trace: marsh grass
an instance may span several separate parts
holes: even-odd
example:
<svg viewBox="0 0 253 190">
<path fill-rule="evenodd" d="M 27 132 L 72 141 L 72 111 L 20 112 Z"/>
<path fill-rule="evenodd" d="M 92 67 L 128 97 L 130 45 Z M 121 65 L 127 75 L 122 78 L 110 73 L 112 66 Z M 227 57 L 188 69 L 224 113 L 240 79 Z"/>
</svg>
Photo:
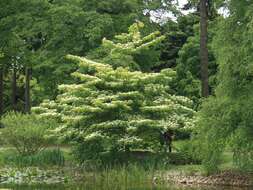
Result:
<svg viewBox="0 0 253 190">
<path fill-rule="evenodd" d="M 17 167 L 21 167 L 40 166 L 64 166 L 65 160 L 63 152 L 59 149 L 54 149 L 50 150 L 45 150 L 38 153 L 34 155 L 28 156 L 23 156 L 18 154 L 14 151 L 13 150 L 9 150 L 9 151 L 4 153 L 1 157 L 1 165 L 8 165 Z"/>
<path fill-rule="evenodd" d="M 145 187 L 152 187 L 155 185 L 154 180 L 153 180 L 157 171 L 154 166 L 151 165 L 149 168 L 144 167 L 140 165 L 135 164 L 131 164 L 127 166 L 124 166 L 116 167 L 112 168 L 108 167 L 101 170 L 96 170 L 96 169 L 92 172 L 87 172 L 86 179 L 83 180 L 85 186 L 90 187 L 95 190 L 100 190 L 107 189 L 114 190 L 112 189 L 122 190 Z"/>
</svg>

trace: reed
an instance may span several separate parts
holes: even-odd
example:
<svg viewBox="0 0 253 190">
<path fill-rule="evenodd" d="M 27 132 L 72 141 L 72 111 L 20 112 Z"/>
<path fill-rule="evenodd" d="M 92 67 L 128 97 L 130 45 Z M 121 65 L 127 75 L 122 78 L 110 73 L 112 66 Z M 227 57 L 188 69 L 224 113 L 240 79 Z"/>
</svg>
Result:
<svg viewBox="0 0 253 190">
<path fill-rule="evenodd" d="M 45 150 L 38 153 L 34 155 L 28 156 L 24 156 L 18 155 L 14 153 L 10 154 L 4 156 L 4 162 L 6 165 L 10 165 L 18 167 L 22 167 L 39 166 L 64 166 L 65 160 L 63 153 L 60 149 L 55 149 L 51 150 Z"/>
<path fill-rule="evenodd" d="M 151 189 L 155 186 L 154 177 L 157 172 L 156 167 L 152 166 L 151 164 L 149 168 L 147 168 L 137 164 L 131 164 L 122 166 L 114 167 L 108 167 L 101 170 L 95 170 L 92 172 L 87 172 L 86 179 L 84 179 L 84 185 L 87 189 L 102 190 L 109 190 L 107 189 L 114 190 L 126 190 L 136 188 L 142 188 L 146 190 Z M 160 170 L 160 172 L 162 171 L 164 170 Z"/>
</svg>

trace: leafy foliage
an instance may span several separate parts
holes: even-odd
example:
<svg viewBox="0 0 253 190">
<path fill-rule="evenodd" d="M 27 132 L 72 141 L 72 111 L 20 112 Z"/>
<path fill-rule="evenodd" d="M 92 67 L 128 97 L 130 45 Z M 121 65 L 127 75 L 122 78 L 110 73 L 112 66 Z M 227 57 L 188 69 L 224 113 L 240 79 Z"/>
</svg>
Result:
<svg viewBox="0 0 253 190">
<path fill-rule="evenodd" d="M 179 52 L 189 37 L 194 36 L 195 31 L 194 30 L 194 25 L 196 25 L 199 21 L 199 17 L 193 14 L 189 14 L 189 15 L 180 16 L 177 18 L 177 22 L 169 21 L 165 24 L 161 26 L 161 33 L 167 37 L 163 41 L 161 45 L 161 51 L 160 64 L 155 66 L 152 70 L 157 70 L 159 71 L 164 68 L 173 68 L 177 66 L 177 60 L 179 56 Z"/>
<path fill-rule="evenodd" d="M 117 3 L 120 12 L 118 13 L 121 17 L 121 22 L 126 22 L 127 25 L 120 24 L 121 27 L 117 30 L 115 22 L 118 20 L 118 16 L 106 11 L 100 12 L 92 7 L 86 8 L 85 5 L 92 4 L 84 0 L 78 1 L 71 1 L 67 0 L 61 1 L 50 1 L 44 0 L 40 1 L 34 0 L 21 0 L 19 1 L 11 0 L 6 2 L 1 0 L 0 5 L 0 49 L 6 56 L 0 60 L 0 65 L 4 67 L 6 84 L 4 89 L 7 89 L 4 103 L 5 111 L 10 110 L 10 94 L 9 89 L 11 80 L 9 78 L 11 72 L 12 74 L 14 67 L 17 71 L 17 79 L 22 82 L 25 65 L 33 68 L 34 85 L 31 92 L 37 97 L 31 99 L 34 106 L 46 98 L 54 98 L 57 93 L 57 85 L 63 83 L 70 83 L 72 79 L 68 76 L 76 69 L 76 66 L 65 60 L 64 57 L 67 53 L 78 55 L 85 55 L 86 53 L 99 46 L 103 37 L 110 37 L 114 35 L 116 31 L 122 32 L 127 30 L 127 27 L 137 19 L 137 15 L 142 12 L 134 8 L 136 4 L 129 1 L 129 6 L 125 6 L 127 3 Z M 18 110 L 22 111 L 23 104 L 24 100 L 23 89 L 17 91 Z M 124 8 L 128 9 L 129 8 L 129 12 L 121 15 Z M 104 3 L 114 6 L 115 1 L 109 2 Z M 128 17 L 130 12 L 134 15 Z"/>
<path fill-rule="evenodd" d="M 252 36 L 252 3 L 248 1 L 228 0 L 230 1 L 218 0 L 208 1 L 208 13 L 209 85 L 213 96 L 205 100 L 200 99 L 199 16 L 199 0 L 189 0 L 184 9 L 195 7 L 197 12 L 186 15 L 181 14 L 175 7 L 176 0 L 40 0 L 9 0 L 0 2 L 0 101 L 1 113 L 11 110 L 22 111 L 31 98 L 32 105 L 38 105 L 43 99 L 48 99 L 32 110 L 39 115 L 24 115 L 16 113 L 8 113 L 1 119 L 1 138 L 6 144 L 14 146 L 21 155 L 13 157 L 13 162 L 28 163 L 50 162 L 55 159 L 49 155 L 55 154 L 61 160 L 61 152 L 41 152 L 49 142 L 48 132 L 57 124 L 51 118 L 56 119 L 61 125 L 55 131 L 60 137 L 74 143 L 76 156 L 81 162 L 93 160 L 109 162 L 111 158 L 120 160 L 143 149 L 152 155 L 160 148 L 160 132 L 166 129 L 173 129 L 176 139 L 194 137 L 191 142 L 178 151 L 182 152 L 169 155 L 172 163 L 199 161 L 201 159 L 208 172 L 216 171 L 222 161 L 222 155 L 225 150 L 233 152 L 234 163 L 241 169 L 252 171 L 253 163 L 252 96 Z M 221 7 L 229 9 L 227 17 L 218 17 L 218 10 Z M 177 22 L 164 18 L 168 10 L 177 17 Z M 193 119 L 195 114 L 193 109 L 201 108 L 197 120 Z M 24 75 L 25 71 L 32 71 L 32 79 L 30 74 Z M 199 126 L 192 133 L 196 121 Z"/>
<path fill-rule="evenodd" d="M 219 83 L 214 97 L 212 97 L 204 104 L 199 116 L 199 124 L 200 128 L 199 137 L 201 140 L 203 155 L 203 162 L 209 171 L 214 171 L 218 168 L 222 152 L 224 152 L 226 147 L 230 148 L 234 155 L 235 164 L 243 169 L 252 171 L 253 149 L 252 104 L 252 75 L 251 71 L 252 65 L 252 54 L 250 53 L 252 48 L 251 38 L 252 32 L 252 7 L 249 2 L 244 1 L 242 4 L 237 1 L 231 1 L 229 4 L 231 14 L 227 19 L 220 18 L 215 40 L 213 44 L 216 56 L 219 63 L 219 71 L 218 79 Z"/>
<path fill-rule="evenodd" d="M 160 53 L 157 46 L 163 41 L 165 37 L 163 36 L 157 31 L 145 36 L 144 37 L 140 30 L 144 28 L 144 23 L 140 22 L 137 22 L 129 27 L 128 32 L 130 33 L 123 33 L 119 35 L 116 35 L 114 40 L 112 41 L 105 38 L 103 40 L 102 46 L 94 51 L 90 53 L 89 57 L 95 59 L 96 59 L 109 64 L 116 68 L 120 66 L 124 67 L 128 67 L 132 70 L 150 71 L 153 66 L 157 63 L 159 59 Z"/>
<path fill-rule="evenodd" d="M 114 70 L 111 66 L 91 61 L 85 58 L 69 55 L 68 58 L 79 64 L 79 69 L 71 75 L 77 79 L 77 84 L 65 85 L 59 85 L 60 94 L 55 101 L 45 101 L 38 107 L 34 107 L 33 111 L 44 117 L 50 117 L 58 119 L 63 125 L 58 129 L 63 133 L 64 137 L 71 139 L 81 145 L 84 144 L 85 149 L 93 152 L 92 158 L 97 157 L 100 153 L 108 151 L 126 151 L 139 148 L 150 149 L 157 149 L 159 146 L 159 139 L 160 131 L 167 128 L 174 129 L 192 128 L 191 122 L 194 112 L 191 108 L 192 102 L 187 98 L 170 94 L 170 84 L 175 74 L 171 69 L 166 69 L 159 73 L 143 73 L 138 71 L 132 72 L 127 69 L 120 67 Z"/>
<path fill-rule="evenodd" d="M 194 25 L 194 32 L 195 30 L 194 36 L 190 36 L 187 41 L 180 50 L 178 54 L 177 64 L 176 68 L 177 74 L 177 78 L 175 82 L 175 89 L 178 94 L 189 97 L 193 100 L 198 104 L 201 96 L 201 83 L 200 78 L 201 80 L 200 69 L 200 58 L 199 54 L 200 48 L 199 29 L 199 25 Z M 216 84 L 216 79 L 217 65 L 213 53 L 211 46 L 211 42 L 213 37 L 212 29 L 213 25 L 210 21 L 209 32 L 209 85 L 212 92 Z"/>
<path fill-rule="evenodd" d="M 1 131 L 1 138 L 3 142 L 14 147 L 18 152 L 19 154 L 24 156 L 33 155 L 39 152 L 47 147 L 51 140 L 47 135 L 50 128 L 55 127 L 54 122 L 50 120 L 41 119 L 34 115 L 25 115 L 18 113 L 11 113 L 7 113 L 1 120 L 4 127 Z"/>
</svg>

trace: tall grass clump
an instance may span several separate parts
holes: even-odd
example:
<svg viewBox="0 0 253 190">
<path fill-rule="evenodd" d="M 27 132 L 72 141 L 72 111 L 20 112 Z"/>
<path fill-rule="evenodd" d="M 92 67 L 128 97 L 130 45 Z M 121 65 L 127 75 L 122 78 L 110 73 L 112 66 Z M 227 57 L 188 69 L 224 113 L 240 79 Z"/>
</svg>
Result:
<svg viewBox="0 0 253 190">
<path fill-rule="evenodd" d="M 154 184 L 152 184 L 156 171 L 153 166 L 148 169 L 145 169 L 145 168 L 139 165 L 135 164 L 129 164 L 131 165 L 115 167 L 111 168 L 111 167 L 106 168 L 92 172 L 92 175 L 90 175 L 90 179 L 86 181 L 85 187 L 86 186 L 95 187 L 98 189 L 116 189 L 120 190 L 127 189 L 142 187 L 150 187 Z"/>
<path fill-rule="evenodd" d="M 22 167 L 39 166 L 64 166 L 65 160 L 63 152 L 59 149 L 54 149 L 52 150 L 45 150 L 38 153 L 34 155 L 22 156 L 24 155 L 18 155 L 13 152 L 3 156 L 4 163 L 7 165 L 10 165 L 18 167 Z"/>
</svg>

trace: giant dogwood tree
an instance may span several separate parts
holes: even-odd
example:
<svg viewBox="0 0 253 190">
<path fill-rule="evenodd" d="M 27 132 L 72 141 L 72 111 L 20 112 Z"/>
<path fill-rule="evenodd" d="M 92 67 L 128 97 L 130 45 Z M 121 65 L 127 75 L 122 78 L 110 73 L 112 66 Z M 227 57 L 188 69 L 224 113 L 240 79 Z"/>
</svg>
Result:
<svg viewBox="0 0 253 190">
<path fill-rule="evenodd" d="M 105 152 L 116 151 L 125 151 L 133 149 L 155 149 L 159 147 L 159 136 L 162 129 L 169 129 L 186 130 L 192 128 L 192 119 L 194 112 L 191 107 L 193 102 L 187 98 L 171 94 L 170 84 L 175 74 L 174 70 L 168 69 L 162 70 L 161 73 L 143 73 L 139 71 L 130 71 L 129 69 L 121 67 L 115 68 L 109 65 L 95 62 L 81 57 L 70 55 L 66 57 L 79 65 L 79 69 L 71 75 L 76 79 L 76 83 L 67 85 L 60 85 L 59 88 L 60 93 L 54 101 L 45 100 L 39 107 L 34 107 L 33 111 L 43 117 L 51 117 L 57 119 L 62 125 L 55 130 L 61 132 L 60 136 L 69 139 L 76 144 L 79 149 L 79 159 L 84 160 L 87 158 L 88 152 L 92 152 L 92 156 L 88 158 L 95 158 Z"/>
<path fill-rule="evenodd" d="M 124 33 L 115 36 L 113 40 L 109 40 L 105 38 L 103 39 L 101 47 L 98 48 L 91 52 L 88 57 L 111 65 L 116 68 L 120 66 L 125 67 L 129 67 L 131 70 L 150 71 L 153 66 L 159 61 L 160 53 L 159 47 L 161 43 L 165 38 L 165 36 L 161 35 L 159 31 L 153 32 L 147 35 L 143 34 L 143 31 L 145 24 L 139 21 L 129 26 L 128 33 Z"/>
</svg>

